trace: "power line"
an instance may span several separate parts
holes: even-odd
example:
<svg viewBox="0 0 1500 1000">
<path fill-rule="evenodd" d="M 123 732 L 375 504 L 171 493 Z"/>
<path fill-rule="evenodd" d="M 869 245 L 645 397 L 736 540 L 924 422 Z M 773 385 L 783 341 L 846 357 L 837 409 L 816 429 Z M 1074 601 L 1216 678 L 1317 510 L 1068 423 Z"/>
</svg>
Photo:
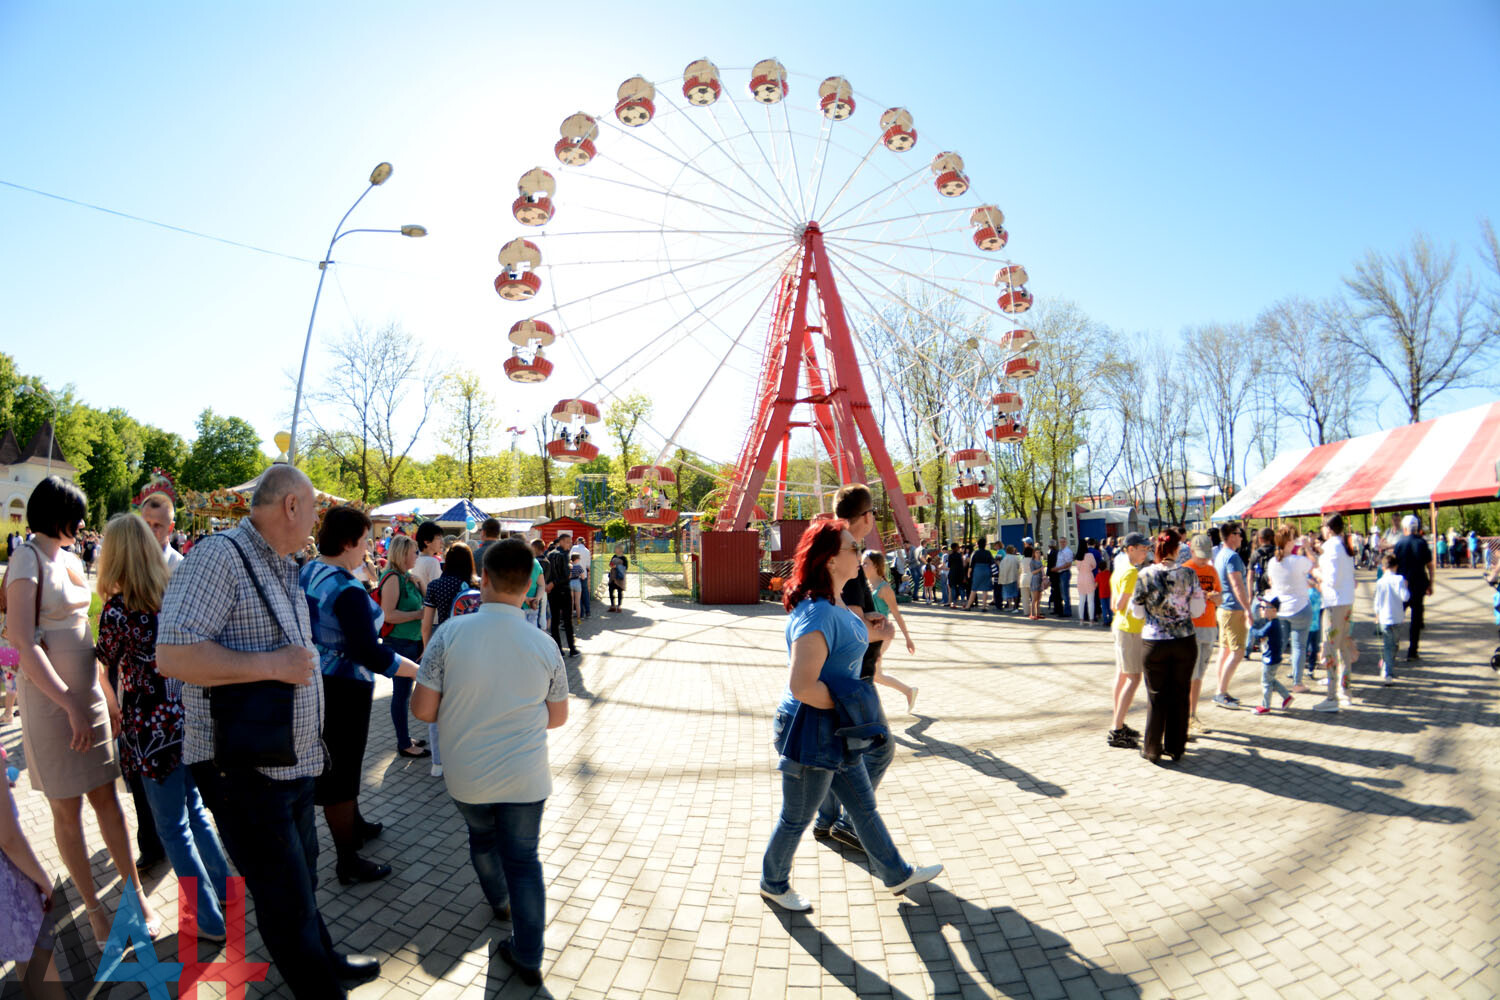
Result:
<svg viewBox="0 0 1500 1000">
<path fill-rule="evenodd" d="M 231 246 L 302 263 L 314 264 L 318 261 L 284 253 L 146 218 L 0 179 L 0 185 L 118 217 Z"/>
</svg>

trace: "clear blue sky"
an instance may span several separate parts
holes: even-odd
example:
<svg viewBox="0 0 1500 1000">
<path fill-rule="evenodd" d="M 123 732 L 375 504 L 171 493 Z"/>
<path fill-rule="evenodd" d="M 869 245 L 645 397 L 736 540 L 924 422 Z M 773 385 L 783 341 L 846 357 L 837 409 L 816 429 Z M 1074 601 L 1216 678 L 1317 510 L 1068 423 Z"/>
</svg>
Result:
<svg viewBox="0 0 1500 1000">
<path fill-rule="evenodd" d="M 389 318 L 481 369 L 502 407 L 533 411 L 563 383 L 520 396 L 499 373 L 509 321 L 490 288 L 497 246 L 518 231 L 507 210 L 518 174 L 547 156 L 564 114 L 609 107 L 619 80 L 636 73 L 663 80 L 700 55 L 734 68 L 774 55 L 799 74 L 848 76 L 858 90 L 914 111 L 925 150 L 960 149 L 973 177 L 1002 204 L 1038 296 L 1069 296 L 1110 327 L 1174 334 L 1188 323 L 1248 320 L 1284 294 L 1329 295 L 1366 248 L 1398 250 L 1418 228 L 1471 254 L 1481 215 L 1500 221 L 1500 3 L 1476 2 L 1259 4 L 958 4 L 936 5 L 809 3 L 795 22 L 755 5 L 709 8 L 571 3 L 539 8 L 496 4 L 58 4 L 12 0 L 0 7 L 0 179 L 314 260 L 375 162 L 392 161 L 394 178 L 368 198 L 353 221 L 368 226 L 426 223 L 428 240 L 356 235 L 343 242 L 319 311 L 319 334 Z M 186 434 L 203 406 L 248 417 L 266 439 L 289 422 L 290 388 L 317 276 L 314 265 L 235 249 L 0 187 L 0 347 L 55 386 L 74 381 L 84 398 Z M 1436 403 L 1432 415 L 1483 400 L 1469 393 Z M 728 458 L 742 429 L 723 430 Z"/>
</svg>

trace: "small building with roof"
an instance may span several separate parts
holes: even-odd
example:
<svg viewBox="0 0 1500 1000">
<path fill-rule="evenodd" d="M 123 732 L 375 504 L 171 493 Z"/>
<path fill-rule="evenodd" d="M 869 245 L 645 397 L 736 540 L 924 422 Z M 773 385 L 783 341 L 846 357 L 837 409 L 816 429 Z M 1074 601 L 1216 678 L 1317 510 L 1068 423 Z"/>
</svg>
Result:
<svg viewBox="0 0 1500 1000">
<path fill-rule="evenodd" d="M 12 429 L 7 428 L 0 438 L 0 498 L 3 502 L 4 518 L 7 532 L 21 529 L 25 523 L 26 506 L 34 487 L 50 474 L 55 474 L 70 482 L 76 482 L 78 469 L 66 460 L 56 439 L 52 422 L 44 421 L 26 445 L 20 445 Z"/>
</svg>

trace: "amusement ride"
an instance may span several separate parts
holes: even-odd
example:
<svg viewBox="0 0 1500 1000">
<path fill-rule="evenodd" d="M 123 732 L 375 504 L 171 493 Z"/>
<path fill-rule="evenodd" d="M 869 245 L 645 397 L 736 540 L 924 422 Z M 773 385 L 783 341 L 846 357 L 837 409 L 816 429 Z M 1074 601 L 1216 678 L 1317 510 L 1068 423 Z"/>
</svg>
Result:
<svg viewBox="0 0 1500 1000">
<path fill-rule="evenodd" d="M 1010 240 L 1002 208 L 977 196 L 959 152 L 938 148 L 924 154 L 913 112 L 869 98 L 842 76 L 795 78 L 774 58 L 732 71 L 700 58 L 666 81 L 633 76 L 619 85 L 612 107 L 565 116 L 549 161 L 520 174 L 494 283 L 509 322 L 508 379 L 537 384 L 561 375 L 573 393 L 550 408 L 557 430 L 545 449 L 557 461 L 587 463 L 600 453 L 588 436 L 606 404 L 643 372 L 671 357 L 692 399 L 669 430 L 644 423 L 657 452 L 654 463 L 632 466 L 626 479 L 635 494 L 621 514 L 632 525 L 671 526 L 678 518 L 665 490 L 677 477 L 667 461 L 692 420 L 731 419 L 740 398 L 729 382 L 753 385 L 743 441 L 731 474 L 702 469 L 722 483 L 717 529 L 745 529 L 755 520 L 782 517 L 789 492 L 788 469 L 794 431 L 808 431 L 841 484 L 866 479 L 866 454 L 887 494 L 898 534 L 910 543 L 921 536 L 913 510 L 935 503 L 913 468 L 914 489 L 905 488 L 882 434 L 866 385 L 897 386 L 904 366 L 929 365 L 979 403 L 984 418 L 944 447 L 955 473 L 952 497 L 966 503 L 991 497 L 992 446 L 1017 445 L 1026 435 L 1021 384 L 1039 371 L 1028 351 L 1036 340 L 1020 319 L 1033 306 L 1026 269 L 1005 256 Z M 945 301 L 978 318 L 987 351 L 980 351 L 973 324 L 958 328 L 933 306 Z M 573 355 L 559 370 L 559 340 Z M 775 500 L 770 514 L 757 504 L 764 492 Z"/>
</svg>

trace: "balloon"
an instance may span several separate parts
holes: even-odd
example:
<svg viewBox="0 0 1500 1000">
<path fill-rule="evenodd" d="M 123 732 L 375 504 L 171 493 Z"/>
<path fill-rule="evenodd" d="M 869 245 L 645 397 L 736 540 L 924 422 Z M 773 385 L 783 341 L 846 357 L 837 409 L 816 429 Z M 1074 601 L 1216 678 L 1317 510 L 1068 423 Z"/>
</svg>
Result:
<svg viewBox="0 0 1500 1000">
<path fill-rule="evenodd" d="M 17 782 L 19 777 L 19 770 L 14 766 L 9 766 L 6 771 L 6 776 L 9 782 L 13 784 Z"/>
<path fill-rule="evenodd" d="M 472 533 L 476 527 L 475 519 L 471 516 L 467 517 L 465 522 L 466 530 Z"/>
</svg>

